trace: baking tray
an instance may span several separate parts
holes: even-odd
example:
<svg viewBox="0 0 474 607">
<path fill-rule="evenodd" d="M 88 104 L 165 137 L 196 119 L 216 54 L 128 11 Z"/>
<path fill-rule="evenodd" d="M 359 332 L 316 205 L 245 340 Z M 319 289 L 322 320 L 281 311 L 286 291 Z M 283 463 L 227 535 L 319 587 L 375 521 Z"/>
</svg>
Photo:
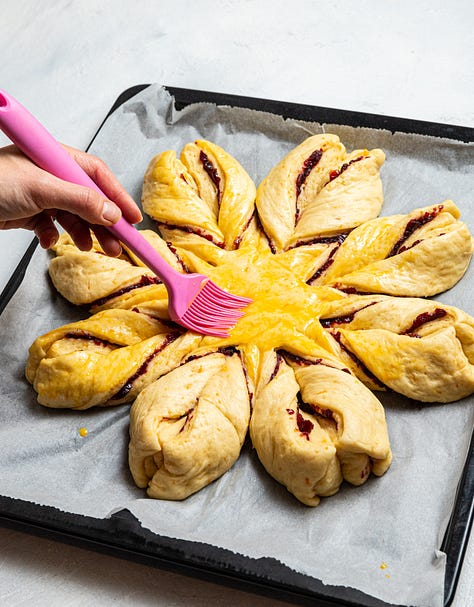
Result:
<svg viewBox="0 0 474 607">
<path fill-rule="evenodd" d="M 348 606 L 385 607 L 389 604 L 352 588 L 325 585 L 318 579 L 298 573 L 272 558 L 254 559 L 204 543 L 181 540 L 155 534 L 143 528 L 135 517 L 127 510 L 123 510 L 104 520 L 65 512 L 58 509 L 0 495 L 0 524 L 5 526 L 142 563 L 185 574 L 300 605 L 314 605 L 316 601 L 321 607 Z M 448 138 L 466 142 L 474 142 L 474 128 L 401 118 L 204 91 L 166 87 L 175 100 L 177 110 L 195 102 L 207 102 L 270 112 L 286 118 L 389 130 Z M 444 601 L 446 607 L 453 601 L 474 516 L 474 431 L 465 465 L 459 482 L 452 512 L 440 549 L 447 555 Z M 37 244 L 34 238 L 0 296 L 0 314 L 20 284 Z M 126 89 L 117 99 L 104 121 L 120 106 L 149 85 L 143 84 Z"/>
</svg>

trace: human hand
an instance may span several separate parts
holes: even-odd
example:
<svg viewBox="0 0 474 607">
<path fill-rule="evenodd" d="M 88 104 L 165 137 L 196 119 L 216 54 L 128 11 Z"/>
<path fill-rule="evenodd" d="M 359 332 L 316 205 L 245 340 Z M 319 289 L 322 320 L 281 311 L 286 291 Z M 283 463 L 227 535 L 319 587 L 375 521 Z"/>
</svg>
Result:
<svg viewBox="0 0 474 607">
<path fill-rule="evenodd" d="M 108 198 L 102 196 L 94 190 L 64 181 L 39 168 L 14 146 L 0 147 L 0 229 L 23 228 L 34 231 L 42 247 L 48 248 L 54 245 L 59 235 L 54 221 L 60 224 L 71 236 L 78 248 L 82 250 L 89 250 L 92 245 L 90 230 L 96 235 L 105 253 L 115 257 L 121 253 L 120 242 L 105 228 L 119 221 L 121 215 L 132 224 L 141 221 L 142 217 L 138 207 L 103 161 L 94 156 L 70 147 L 64 146 L 82 168 L 105 194 Z"/>
</svg>

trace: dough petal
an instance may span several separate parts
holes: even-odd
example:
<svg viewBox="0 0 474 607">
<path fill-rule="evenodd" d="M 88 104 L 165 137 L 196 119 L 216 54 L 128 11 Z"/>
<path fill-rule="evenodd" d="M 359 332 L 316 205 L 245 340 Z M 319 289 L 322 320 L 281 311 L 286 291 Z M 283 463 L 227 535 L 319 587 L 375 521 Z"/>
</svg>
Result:
<svg viewBox="0 0 474 607">
<path fill-rule="evenodd" d="M 382 206 L 383 197 L 379 171 L 385 157 L 381 150 L 357 150 L 348 155 L 338 136 L 327 134 L 311 136 L 288 153 L 269 173 L 258 187 L 256 204 L 263 227 L 275 250 L 279 252 L 314 239 L 325 238 L 346 232 L 363 222 L 377 216 Z"/>
<path fill-rule="evenodd" d="M 367 297 L 353 297 L 347 302 L 331 302 L 320 321 L 326 329 L 337 341 L 340 347 L 339 357 L 347 363 L 358 377 L 373 388 L 387 387 L 414 400 L 426 402 L 449 402 L 461 399 L 474 391 L 474 320 L 457 308 L 422 299 L 412 298 Z M 371 385 L 371 379 L 379 380 L 380 384 Z"/>
<path fill-rule="evenodd" d="M 32 344 L 25 374 L 38 394 L 38 402 L 46 407 L 59 408 L 86 409 L 95 406 L 116 405 L 133 400 L 145 386 L 178 365 L 185 355 L 199 343 L 201 337 L 191 333 L 183 334 L 173 331 L 161 323 L 137 312 L 121 310 L 107 310 L 88 319 L 64 326 L 40 337 Z"/>
<path fill-rule="evenodd" d="M 131 409 L 129 459 L 130 469 L 138 487 L 147 487 L 149 496 L 162 499 L 181 500 L 196 492 L 226 472 L 238 458 L 246 435 L 250 413 L 249 395 L 239 353 L 228 355 L 216 352 L 193 359 L 172 371 L 141 392 Z"/>
<path fill-rule="evenodd" d="M 175 151 L 166 151 L 156 156 L 150 163 L 145 175 L 142 196 L 144 210 L 158 222 L 166 238 L 173 237 L 169 230 L 178 229 L 205 239 L 220 247 L 231 250 L 239 247 L 246 231 L 251 228 L 255 231 L 254 211 L 256 190 L 254 183 L 239 162 L 217 145 L 205 140 L 198 140 L 185 146 L 178 161 Z"/>
<path fill-rule="evenodd" d="M 289 365 L 280 354 L 266 353 L 250 424 L 251 438 L 260 460 L 267 471 L 301 501 L 309 506 L 316 506 L 321 496 L 328 496 L 337 492 L 344 478 L 356 486 L 366 481 L 372 469 L 375 474 L 383 474 L 390 465 L 391 455 L 384 411 L 377 398 L 343 367 L 336 367 L 332 361 L 294 359 Z"/>
<path fill-rule="evenodd" d="M 166 289 L 152 271 L 129 251 L 118 258 L 110 257 L 104 254 L 96 239 L 93 248 L 89 251 L 80 251 L 73 243 L 68 234 L 62 234 L 54 250 L 57 256 L 52 259 L 49 265 L 49 274 L 56 289 L 69 301 L 77 305 L 89 305 L 96 310 L 112 305 L 121 298 L 126 297 L 131 293 L 141 289 L 154 290 L 166 296 Z M 149 230 L 140 231 L 144 237 L 172 267 L 179 271 L 183 269 L 179 260 L 156 233 Z"/>
<path fill-rule="evenodd" d="M 473 250 L 472 239 L 467 226 L 458 219 L 460 210 L 449 200 L 440 204 L 418 209 L 408 214 L 375 219 L 364 224 L 353 230 L 332 257 L 331 263 L 319 277 L 317 284 L 330 284 L 343 289 L 353 289 L 364 292 L 382 293 L 405 296 L 431 296 L 450 288 L 460 280 L 469 265 Z"/>
</svg>

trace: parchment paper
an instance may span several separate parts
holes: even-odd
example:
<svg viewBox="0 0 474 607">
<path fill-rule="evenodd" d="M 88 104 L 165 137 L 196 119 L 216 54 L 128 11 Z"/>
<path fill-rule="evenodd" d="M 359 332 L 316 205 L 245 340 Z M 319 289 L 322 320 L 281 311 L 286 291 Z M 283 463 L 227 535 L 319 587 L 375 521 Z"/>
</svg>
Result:
<svg viewBox="0 0 474 607">
<path fill-rule="evenodd" d="M 46 409 L 37 404 L 34 392 L 23 377 L 28 348 L 36 336 L 72 320 L 89 316 L 86 310 L 74 308 L 55 293 L 47 276 L 48 252 L 36 250 L 24 281 L 0 317 L 2 377 L 0 399 L 0 494 L 103 519 L 119 509 L 128 508 L 146 528 L 166 536 L 209 543 L 252 557 L 273 557 L 297 571 L 322 580 L 326 584 L 353 587 L 388 602 L 426 607 L 442 606 L 445 557 L 439 550 L 467 452 L 474 419 L 473 398 L 446 405 L 422 405 L 396 395 L 377 394 L 385 405 L 394 458 L 392 466 L 382 479 L 372 478 L 359 489 L 344 485 L 336 496 L 326 499 L 315 509 L 304 506 L 266 474 L 248 443 L 235 467 L 216 482 L 183 502 L 153 501 L 135 487 L 127 466 L 128 428 L 128 406 L 79 412 Z M 167 90 L 154 84 L 122 106 L 108 119 L 90 150 L 108 163 L 138 203 L 143 175 L 151 156 L 167 149 L 177 149 L 199 137 L 218 143 L 237 158 L 257 183 L 280 158 L 307 136 L 324 131 L 338 133 L 347 149 L 381 147 L 388 157 L 382 171 L 385 199 L 382 215 L 403 213 L 450 198 L 461 208 L 462 216 L 474 233 L 474 209 L 472 198 L 472 145 L 430 137 L 350 127 L 298 122 L 251 110 L 195 104 L 177 112 Z M 460 283 L 436 299 L 474 313 L 472 297 L 473 264 Z M 87 438 L 78 433 L 80 427 L 88 428 Z"/>
</svg>

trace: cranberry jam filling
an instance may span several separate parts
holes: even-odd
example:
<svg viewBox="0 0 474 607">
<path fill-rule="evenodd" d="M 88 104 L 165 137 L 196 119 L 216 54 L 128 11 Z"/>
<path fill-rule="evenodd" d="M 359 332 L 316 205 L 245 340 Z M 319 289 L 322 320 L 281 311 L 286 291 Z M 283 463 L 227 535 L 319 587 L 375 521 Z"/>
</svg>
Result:
<svg viewBox="0 0 474 607">
<path fill-rule="evenodd" d="M 310 285 L 322 276 L 322 275 L 333 263 L 335 254 L 338 250 L 338 245 L 332 249 L 327 258 L 325 262 L 317 269 L 307 282 Z"/>
<path fill-rule="evenodd" d="M 320 319 L 320 323 L 323 328 L 328 328 L 333 326 L 337 324 L 346 324 L 352 322 L 354 318 L 356 312 L 354 312 L 349 314 L 331 318 L 324 319 Z"/>
<path fill-rule="evenodd" d="M 112 396 L 110 400 L 119 400 L 125 398 L 132 389 L 134 381 L 146 373 L 150 364 L 156 355 L 160 353 L 166 347 L 176 339 L 178 338 L 180 334 L 173 333 L 168 335 L 161 345 L 154 350 L 145 360 L 136 371 L 124 384 L 115 395 Z"/>
<path fill-rule="evenodd" d="M 283 360 L 282 356 L 278 353 L 276 355 L 276 363 L 274 368 L 269 378 L 268 383 L 272 381 L 276 376 L 277 375 L 280 368 Z"/>
<path fill-rule="evenodd" d="M 414 247 L 423 241 L 420 239 L 415 241 L 411 244 L 412 245 L 406 246 L 404 245 L 399 248 L 398 253 L 401 253 Z"/>
<path fill-rule="evenodd" d="M 297 421 L 297 426 L 300 432 L 306 439 L 306 440 L 310 440 L 309 435 L 314 427 L 314 423 L 309 420 L 304 418 L 298 410 L 296 421 Z"/>
<path fill-rule="evenodd" d="M 183 417 L 185 417 L 186 418 L 184 423 L 182 427 L 179 432 L 183 432 L 187 427 L 194 415 L 195 407 L 193 407 L 187 411 Z"/>
<path fill-rule="evenodd" d="M 302 411 L 308 414 L 323 418 L 332 422 L 337 423 L 333 413 L 330 409 L 320 407 L 316 404 L 304 402 L 301 397 L 301 394 L 298 394 L 298 405 L 296 419 L 297 426 L 302 436 L 309 440 L 309 436 L 314 427 L 314 423 L 310 420 L 303 417 L 300 411 Z M 291 415 L 296 412 L 292 409 L 285 410 Z"/>
<path fill-rule="evenodd" d="M 347 163 L 344 163 L 338 170 L 334 170 L 330 171 L 329 178 L 329 182 L 330 182 L 337 178 L 353 164 L 362 160 L 368 156 L 360 156 L 356 158 Z"/>
<path fill-rule="evenodd" d="M 301 170 L 296 179 L 296 198 L 298 198 L 301 193 L 302 188 L 306 180 L 315 166 L 318 164 L 321 159 L 323 154 L 323 150 L 319 149 L 314 151 L 304 162 Z"/>
<path fill-rule="evenodd" d="M 342 337 L 339 331 L 330 332 L 334 338 L 338 343 L 343 351 L 348 355 L 355 364 L 364 374 L 367 377 L 375 384 L 379 386 L 382 389 L 387 389 L 384 383 L 379 380 L 362 362 L 359 358 L 342 343 Z"/>
<path fill-rule="evenodd" d="M 427 211 L 417 218 L 413 218 L 408 222 L 402 235 L 393 247 L 387 257 L 391 257 L 400 253 L 408 249 L 403 246 L 407 239 L 420 228 L 434 219 L 443 209 L 443 205 L 439 205 L 431 211 Z M 421 241 L 418 241 L 411 246 L 413 246 Z"/>
<path fill-rule="evenodd" d="M 199 157 L 205 171 L 215 186 L 218 203 L 220 203 L 222 195 L 220 187 L 221 178 L 219 177 L 217 169 L 214 166 L 205 152 L 201 150 Z"/>
<path fill-rule="evenodd" d="M 233 250 L 238 249 L 240 245 L 245 232 L 249 227 L 252 221 L 255 216 L 254 212 L 250 217 L 246 224 L 243 228 L 241 232 L 234 240 L 233 245 Z"/>
<path fill-rule="evenodd" d="M 236 353 L 242 361 L 241 352 L 234 346 L 225 346 L 217 349 L 213 351 L 206 352 L 202 354 L 190 355 L 185 359 L 184 364 L 204 357 L 209 356 L 217 352 L 222 354 L 226 356 L 232 356 Z"/>
<path fill-rule="evenodd" d="M 337 367 L 324 362 L 322 358 L 318 358 L 313 360 L 308 359 L 286 352 L 284 353 L 285 358 L 292 361 L 295 365 L 302 366 L 321 365 L 326 367 L 336 369 L 350 374 L 350 369 Z"/>
<path fill-rule="evenodd" d="M 320 324 L 325 328 L 329 328 L 335 325 L 341 324 L 345 324 L 349 323 L 353 321 L 356 314 L 360 311 L 373 305 L 378 302 L 372 302 L 356 310 L 351 313 L 334 317 L 323 319 L 319 319 Z"/>
<path fill-rule="evenodd" d="M 164 227 L 168 229 L 185 231 L 185 232 L 199 236 L 211 242 L 215 245 L 222 249 L 226 248 L 224 242 L 215 240 L 213 236 L 202 229 L 195 226 L 185 226 L 174 224 L 169 224 L 162 222 L 157 221 L 156 224 L 160 235 L 162 235 L 160 228 Z"/>
<path fill-rule="evenodd" d="M 296 199 L 297 203 L 300 195 L 303 187 L 307 179 L 311 172 L 321 159 L 323 154 L 323 150 L 319 149 L 314 151 L 303 163 L 301 170 L 297 176 L 295 184 L 296 192 Z M 298 221 L 301 213 L 301 211 L 296 203 L 295 218 L 295 226 Z"/>
<path fill-rule="evenodd" d="M 304 418 L 298 410 L 296 413 L 296 425 L 302 436 L 306 438 L 306 440 L 310 440 L 309 435 L 314 427 L 314 423 L 309 420 Z M 295 415 L 295 410 L 290 408 L 285 409 L 289 415 Z"/>
<path fill-rule="evenodd" d="M 78 331 L 74 332 L 69 332 L 65 334 L 65 338 L 82 340 L 91 341 L 94 345 L 107 347 L 111 346 L 113 347 L 117 347 L 117 344 L 113 343 L 109 341 L 95 336 L 91 334 L 84 331 Z"/>
<path fill-rule="evenodd" d="M 300 246 L 308 245 L 321 244 L 329 244 L 336 243 L 340 245 L 343 243 L 347 236 L 347 234 L 338 234 L 338 235 L 323 237 L 317 237 L 306 240 L 300 240 L 290 247 L 288 248 L 291 249 L 296 248 Z"/>
<path fill-rule="evenodd" d="M 325 364 L 322 362 L 322 358 L 318 358 L 314 360 L 310 360 L 288 352 L 285 352 L 285 356 L 286 358 L 299 366 L 309 366 L 317 364 Z M 281 355 L 279 355 L 280 357 L 281 359 Z"/>
<path fill-rule="evenodd" d="M 446 316 L 447 314 L 446 310 L 441 308 L 437 308 L 432 312 L 425 312 L 418 315 L 407 329 L 400 334 L 412 336 L 419 327 L 429 322 Z"/>
<path fill-rule="evenodd" d="M 309 414 L 318 416 L 328 420 L 336 421 L 333 413 L 331 409 L 321 407 L 313 403 L 308 403 L 302 400 L 301 394 L 299 392 L 298 397 L 298 409 Z"/>
<path fill-rule="evenodd" d="M 373 294 L 372 293 L 367 291 L 361 291 L 357 289 L 354 287 L 342 287 L 337 284 L 336 282 L 335 287 L 339 290 L 347 294 L 369 295 Z"/>
<path fill-rule="evenodd" d="M 112 299 L 123 295 L 135 289 L 156 284 L 161 284 L 160 278 L 146 275 L 143 275 L 137 283 L 131 284 L 94 301 L 91 304 L 92 307 L 98 307 L 103 305 Z"/>
</svg>

